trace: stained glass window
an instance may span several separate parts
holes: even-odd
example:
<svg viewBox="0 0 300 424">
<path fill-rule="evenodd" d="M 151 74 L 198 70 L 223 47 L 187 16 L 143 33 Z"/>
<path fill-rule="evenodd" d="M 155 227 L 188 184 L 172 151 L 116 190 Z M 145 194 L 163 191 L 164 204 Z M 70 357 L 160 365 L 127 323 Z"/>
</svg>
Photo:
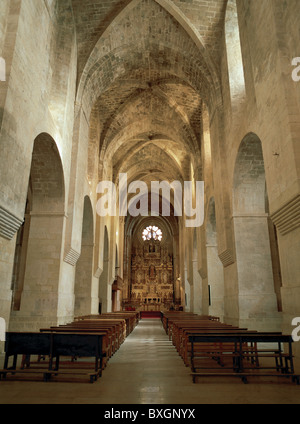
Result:
<svg viewBox="0 0 300 424">
<path fill-rule="evenodd" d="M 154 226 L 148 226 L 143 232 L 142 236 L 144 241 L 150 240 L 161 241 L 163 236 L 162 232 L 158 227 Z"/>
</svg>

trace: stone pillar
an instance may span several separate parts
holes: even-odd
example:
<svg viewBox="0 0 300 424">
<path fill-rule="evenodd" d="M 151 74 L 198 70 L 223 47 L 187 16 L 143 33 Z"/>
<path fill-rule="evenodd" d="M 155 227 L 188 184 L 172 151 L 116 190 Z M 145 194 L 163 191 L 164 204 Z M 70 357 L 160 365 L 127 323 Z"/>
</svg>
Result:
<svg viewBox="0 0 300 424">
<path fill-rule="evenodd" d="M 274 284 L 268 226 L 268 214 L 260 214 L 262 215 L 234 216 L 233 218 L 236 244 L 236 251 L 238 282 L 239 322 L 239 327 L 245 327 L 251 330 L 266 331 L 280 331 L 281 327 L 281 316 L 277 308 L 277 300 L 274 288 Z"/>
<path fill-rule="evenodd" d="M 194 301 L 193 312 L 200 315 L 202 314 L 202 280 L 198 270 L 198 261 L 197 259 L 193 259 L 193 289 Z"/>
<path fill-rule="evenodd" d="M 209 314 L 215 316 L 219 317 L 221 321 L 223 321 L 224 315 L 224 284 L 223 267 L 218 255 L 218 247 L 215 245 L 206 245 L 207 253 L 207 264 L 208 280 L 208 284 L 211 290 L 211 304 L 209 308 Z"/>
<path fill-rule="evenodd" d="M 37 331 L 44 326 L 57 325 L 58 321 L 58 312 L 59 292 L 60 272 L 62 248 L 62 240 L 64 232 L 65 216 L 61 214 L 32 213 L 28 245 L 28 249 L 25 274 L 24 279 L 24 286 L 21 301 L 20 312 L 13 312 L 10 327 L 10 331 Z"/>
<path fill-rule="evenodd" d="M 81 254 L 76 266 L 75 291 L 75 316 L 86 315 L 91 314 L 92 304 L 92 267 L 93 255 L 94 243 L 90 244 L 82 244 L 81 250 Z"/>
</svg>

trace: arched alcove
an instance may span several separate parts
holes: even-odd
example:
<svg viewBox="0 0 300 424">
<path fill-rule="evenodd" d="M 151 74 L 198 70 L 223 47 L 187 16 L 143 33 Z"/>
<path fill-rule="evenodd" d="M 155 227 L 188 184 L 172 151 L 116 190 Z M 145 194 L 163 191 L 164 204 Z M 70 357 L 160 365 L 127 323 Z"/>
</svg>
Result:
<svg viewBox="0 0 300 424">
<path fill-rule="evenodd" d="M 60 278 L 60 264 L 65 213 L 65 189 L 62 162 L 55 142 L 49 134 L 42 133 L 35 140 L 33 148 L 28 199 L 25 223 L 26 238 L 24 244 L 23 255 L 19 256 L 22 261 L 18 276 L 19 282 L 15 307 L 19 311 L 12 316 L 11 327 L 18 329 L 39 329 L 41 324 L 50 325 L 56 325 L 58 321 L 58 306 L 60 294 L 59 286 Z"/>
<path fill-rule="evenodd" d="M 233 198 L 233 217 L 235 238 L 238 281 L 238 292 L 240 316 L 240 325 L 250 328 L 263 331 L 280 330 L 280 319 L 274 287 L 274 283 L 269 228 L 269 216 L 266 206 L 267 193 L 262 143 L 256 134 L 250 133 L 243 140 L 238 151 L 234 175 Z"/>
</svg>

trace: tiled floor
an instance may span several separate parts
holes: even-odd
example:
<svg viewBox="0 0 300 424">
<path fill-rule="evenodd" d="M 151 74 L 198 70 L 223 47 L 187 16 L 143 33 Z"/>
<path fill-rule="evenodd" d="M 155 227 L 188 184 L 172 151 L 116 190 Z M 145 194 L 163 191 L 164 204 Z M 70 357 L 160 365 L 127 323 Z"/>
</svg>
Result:
<svg viewBox="0 0 300 424">
<path fill-rule="evenodd" d="M 225 378 L 211 380 L 207 379 L 196 384 L 192 383 L 189 368 L 185 367 L 182 360 L 179 356 L 166 335 L 159 320 L 142 320 L 138 326 L 110 361 L 101 378 L 95 384 L 89 384 L 86 380 L 79 382 L 57 382 L 53 381 L 46 383 L 38 381 L 0 381 L 0 404 L 104 404 L 108 405 L 143 404 L 177 405 L 216 404 L 300 404 L 300 387 L 293 384 L 288 380 L 260 380 L 260 383 L 252 382 L 245 386 L 239 379 L 229 380 Z"/>
</svg>

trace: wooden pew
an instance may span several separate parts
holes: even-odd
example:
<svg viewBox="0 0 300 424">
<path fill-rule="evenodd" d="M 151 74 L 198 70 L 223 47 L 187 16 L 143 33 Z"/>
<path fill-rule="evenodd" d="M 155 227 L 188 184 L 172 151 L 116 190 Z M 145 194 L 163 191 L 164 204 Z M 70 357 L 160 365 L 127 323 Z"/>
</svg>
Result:
<svg viewBox="0 0 300 424">
<path fill-rule="evenodd" d="M 103 345 L 106 351 L 106 360 L 103 362 L 106 367 L 107 360 L 114 355 L 124 341 L 126 337 L 126 323 L 124 319 L 111 319 L 108 317 L 105 319 L 98 320 L 86 319 L 82 320 L 63 325 L 57 327 L 53 327 L 41 329 L 42 332 L 65 332 L 69 333 L 76 332 L 105 332 L 106 334 L 104 338 Z"/>
<path fill-rule="evenodd" d="M 100 328 L 101 326 L 104 327 L 111 328 L 112 332 L 115 336 L 117 342 L 121 345 L 125 339 L 126 337 L 126 324 L 125 320 L 115 319 L 111 319 L 108 318 L 100 320 L 86 319 L 83 321 L 76 321 L 59 327 L 71 327 L 69 326 L 75 327 L 77 326 L 78 328 L 83 327 L 87 327 L 87 326 L 96 328 L 96 327 Z"/>
<path fill-rule="evenodd" d="M 134 311 L 136 312 L 128 311 L 121 312 L 103 313 L 99 316 L 101 320 L 101 317 L 106 317 L 119 318 L 126 319 L 126 323 L 128 323 L 129 329 L 128 336 L 138 324 L 140 319 L 140 312 Z"/>
<path fill-rule="evenodd" d="M 80 327 L 92 327 L 96 328 L 107 327 L 112 327 L 115 341 L 115 351 L 118 350 L 121 345 L 125 340 L 127 336 L 127 330 L 126 321 L 123 319 L 119 319 L 107 317 L 100 320 L 88 319 L 81 321 L 75 322 L 69 325 Z"/>
<path fill-rule="evenodd" d="M 163 326 L 166 333 L 169 334 L 169 320 L 176 319 L 176 318 L 179 319 L 183 318 L 187 316 L 191 317 L 192 316 L 198 316 L 198 315 L 191 313 L 182 312 L 174 311 L 170 311 L 168 312 L 161 312 L 161 317 Z"/>
<path fill-rule="evenodd" d="M 96 319 L 92 318 L 83 320 L 84 321 L 79 321 L 79 323 L 87 323 L 96 325 L 100 323 L 104 323 L 102 324 L 109 323 L 115 323 L 119 326 L 122 327 L 118 329 L 118 333 L 123 342 L 130 333 L 130 328 L 131 324 L 130 322 L 130 318 L 126 317 L 128 318 L 115 317 L 111 315 L 106 315 L 108 316 L 101 316 L 101 319 Z M 78 322 L 74 322 L 75 325 Z"/>
<path fill-rule="evenodd" d="M 85 326 L 81 326 L 69 324 L 64 326 L 64 325 L 56 327 L 45 328 L 40 330 L 41 332 L 62 333 L 99 333 L 103 334 L 103 353 L 105 353 L 106 359 L 104 362 L 104 367 L 106 366 L 108 359 L 112 357 L 117 350 L 118 346 L 117 334 L 113 325 L 102 325 L 94 326 L 86 324 Z"/>
<path fill-rule="evenodd" d="M 75 318 L 75 322 L 79 321 L 90 320 L 116 319 L 125 319 L 126 323 L 126 335 L 128 336 L 134 329 L 137 325 L 139 321 L 140 317 L 140 313 L 138 312 L 127 311 L 123 312 L 105 313 L 98 315 L 92 315 L 80 316 Z"/>
<path fill-rule="evenodd" d="M 6 335 L 5 349 L 4 370 L 16 370 L 18 357 L 20 355 L 22 355 L 22 358 L 29 357 L 34 355 L 39 356 L 51 356 L 52 340 L 51 334 L 48 333 L 42 334 L 34 332 L 28 333 L 8 332 Z M 13 363 L 12 367 L 9 367 L 9 360 L 12 355 L 13 357 Z M 20 368 L 24 368 L 25 366 L 24 360 L 23 360 Z M 3 376 L 5 377 L 6 373 L 2 372 Z"/>
<path fill-rule="evenodd" d="M 219 321 L 215 319 L 216 318 L 210 319 L 213 317 L 207 316 L 203 316 L 197 315 L 191 314 L 193 315 L 184 315 L 179 317 L 175 315 L 173 316 L 168 316 L 167 319 L 168 320 L 167 325 L 167 333 L 169 337 L 170 341 L 171 340 L 173 336 L 174 326 L 176 322 L 194 322 L 198 323 L 200 321 L 201 323 L 205 322 L 208 323 L 212 323 L 216 325 Z"/>
<path fill-rule="evenodd" d="M 103 349 L 105 353 L 105 357 L 102 362 L 102 367 L 105 368 L 109 359 L 119 348 L 124 341 L 127 335 L 126 326 L 126 321 L 123 314 L 121 318 L 117 318 L 115 314 L 108 314 L 104 316 L 102 315 L 97 316 L 97 319 L 91 319 L 90 315 L 86 317 L 76 320 L 74 322 L 56 327 L 41 329 L 41 332 L 46 332 L 67 334 L 80 333 L 97 333 L 102 332 L 104 336 L 103 339 Z M 135 313 L 134 318 L 137 317 Z"/>
<path fill-rule="evenodd" d="M 191 344 L 191 366 L 193 381 L 195 383 L 197 377 L 230 376 L 236 376 L 241 378 L 244 383 L 248 382 L 248 377 L 258 376 L 279 377 L 291 378 L 293 382 L 299 383 L 299 376 L 295 375 L 294 370 L 292 347 L 292 337 L 283 335 L 278 333 L 245 332 L 236 332 L 215 334 L 203 333 L 189 335 L 189 341 Z M 219 353 L 217 348 L 207 348 L 208 344 L 210 346 L 219 345 L 222 350 L 223 358 L 231 360 L 231 365 L 228 363 L 220 367 L 213 365 L 211 361 L 208 364 L 207 360 L 211 360 Z M 249 361 L 254 357 L 257 359 L 270 359 L 275 360 L 273 365 Z M 261 343 L 265 345 L 271 344 L 270 348 L 265 348 L 261 349 L 257 346 Z M 288 345 L 288 352 L 284 353 L 283 344 Z M 204 362 L 202 366 L 197 364 Z M 277 344 L 275 349 L 273 344 Z"/>
<path fill-rule="evenodd" d="M 235 327 L 225 325 L 221 326 L 206 325 L 200 326 L 186 324 L 186 325 L 181 326 L 177 339 L 174 341 L 176 342 L 175 346 L 183 359 L 185 364 L 188 366 L 191 365 L 189 361 L 191 352 L 191 345 L 189 342 L 189 336 L 195 334 L 229 334 L 233 332 L 238 333 L 243 333 L 248 330 Z M 221 353 L 218 358 L 220 363 L 222 360 L 222 347 L 219 343 L 216 347 L 216 345 L 212 346 Z"/>
<path fill-rule="evenodd" d="M 221 375 L 239 375 L 246 383 L 248 374 L 253 376 L 255 371 L 261 376 L 265 370 L 272 371 L 263 375 L 280 375 L 291 378 L 299 384 L 299 377 L 294 375 L 293 360 L 291 348 L 291 338 L 284 336 L 280 333 L 262 333 L 221 323 L 213 317 L 205 316 L 199 316 L 195 314 L 170 312 L 162 315 L 165 330 L 186 365 L 192 368 L 193 382 L 198 376 Z M 195 366 L 195 362 L 201 358 L 204 363 L 203 367 Z M 287 343 L 289 353 L 284 353 L 282 343 Z M 268 348 L 260 348 L 259 343 L 266 343 Z M 201 343 L 193 337 L 201 337 Z M 271 364 L 265 364 L 265 360 L 271 360 Z M 211 370 L 218 371 L 211 374 Z"/>
<path fill-rule="evenodd" d="M 240 328 L 218 322 L 208 321 L 198 321 L 194 319 L 192 320 L 185 319 L 185 320 L 173 322 L 173 333 L 172 340 L 177 350 L 182 357 L 186 366 L 190 366 L 191 346 L 189 342 L 189 335 L 198 334 L 229 334 L 233 333 L 244 334 L 257 334 L 257 331 L 250 331 L 245 328 Z M 224 366 L 224 358 L 229 358 L 228 350 L 234 351 L 234 345 L 226 343 L 226 346 L 220 343 L 214 343 L 214 345 L 204 344 L 200 345 L 202 350 L 206 350 L 208 355 L 213 357 L 218 363 L 220 365 Z M 248 351 L 249 354 L 246 359 L 253 364 L 258 363 L 258 357 L 254 355 L 257 349 L 257 345 L 251 346 L 246 345 L 243 347 L 245 352 Z M 234 360 L 234 354 L 230 355 Z M 200 349 L 198 345 L 196 349 Z"/>
<path fill-rule="evenodd" d="M 43 375 L 44 381 L 49 381 L 52 375 L 64 374 L 73 375 L 79 374 L 82 375 L 88 375 L 92 384 L 102 374 L 102 363 L 104 356 L 102 345 L 104 335 L 100 333 L 67 333 L 41 332 L 39 333 L 6 333 L 5 354 L 4 368 L 0 372 L 0 377 L 6 378 L 7 374 L 39 374 Z M 72 356 L 91 357 L 95 357 L 95 364 L 93 370 L 77 370 L 79 369 L 63 370 L 59 370 L 59 359 L 61 355 Z M 17 362 L 19 354 L 28 358 L 32 356 L 45 356 L 49 357 L 48 367 L 44 364 L 39 364 L 39 367 L 31 367 L 32 364 L 27 362 L 27 367 L 17 368 Z M 9 359 L 13 355 L 13 365 L 9 368 Z M 53 361 L 56 357 L 56 366 L 53 370 Z"/>
<path fill-rule="evenodd" d="M 46 381 L 49 381 L 53 375 L 67 374 L 69 375 L 82 374 L 87 372 L 82 370 L 78 371 L 73 365 L 70 370 L 60 369 L 60 360 L 61 356 L 87 358 L 93 357 L 95 361 L 93 371 L 88 373 L 91 383 L 92 383 L 102 376 L 103 364 L 103 356 L 104 358 L 102 343 L 104 335 L 99 332 L 89 333 L 85 332 L 79 333 L 52 333 L 53 340 L 51 360 L 50 360 L 49 369 L 45 375 Z M 55 367 L 53 369 L 53 359 L 56 358 Z"/>
</svg>

